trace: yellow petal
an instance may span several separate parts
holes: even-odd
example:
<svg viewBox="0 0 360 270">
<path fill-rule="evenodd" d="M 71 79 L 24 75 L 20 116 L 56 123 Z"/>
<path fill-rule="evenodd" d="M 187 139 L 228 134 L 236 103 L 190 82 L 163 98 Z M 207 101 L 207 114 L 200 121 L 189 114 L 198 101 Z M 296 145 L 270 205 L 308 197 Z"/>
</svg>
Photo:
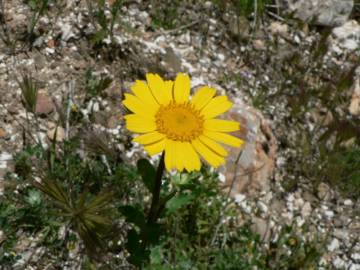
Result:
<svg viewBox="0 0 360 270">
<path fill-rule="evenodd" d="M 138 114 L 146 118 L 153 119 L 154 119 L 154 116 L 157 110 L 157 108 L 150 106 L 146 106 L 140 99 L 133 95 L 129 94 L 125 94 L 125 99 L 123 102 L 124 105 L 131 111 L 136 114 Z"/>
<path fill-rule="evenodd" d="M 194 105 L 196 109 L 200 110 L 212 99 L 216 92 L 216 90 L 212 88 L 205 86 L 206 87 L 202 87 L 196 92 L 191 101 L 193 105 Z"/>
<path fill-rule="evenodd" d="M 131 89 L 134 94 L 144 103 L 154 107 L 158 109 L 159 105 L 155 99 L 152 93 L 147 84 L 143 81 L 138 80 L 132 85 Z"/>
<path fill-rule="evenodd" d="M 156 125 L 155 121 L 151 120 L 150 120 L 139 115 L 133 114 L 129 114 L 124 117 L 126 121 L 126 125 L 127 129 L 133 132 L 142 133 L 147 133 L 156 130 Z"/>
<path fill-rule="evenodd" d="M 176 159 L 175 152 L 175 142 L 172 140 L 168 140 L 170 139 L 166 140 L 165 151 L 165 164 L 166 168 L 168 171 L 172 170 L 175 166 L 175 157 Z"/>
<path fill-rule="evenodd" d="M 182 147 L 185 153 L 184 165 L 186 170 L 189 172 L 194 171 L 194 170 L 199 171 L 201 167 L 201 163 L 198 155 L 195 151 L 193 147 L 189 142 L 185 142 Z"/>
<path fill-rule="evenodd" d="M 165 95 L 170 99 L 168 100 L 173 101 L 173 90 L 174 82 L 170 80 L 166 81 L 165 82 L 165 89 L 164 87 Z"/>
<path fill-rule="evenodd" d="M 209 101 L 207 105 L 203 108 L 201 112 L 205 119 L 209 119 L 217 116 L 225 112 L 231 108 L 232 104 L 227 98 L 226 96 L 218 96 Z"/>
<path fill-rule="evenodd" d="M 225 132 L 229 132 L 236 131 L 240 129 L 240 125 L 238 122 L 234 121 L 225 120 L 219 119 L 206 119 L 204 123 L 204 128 L 211 131 Z"/>
<path fill-rule="evenodd" d="M 203 144 L 200 140 L 196 139 L 192 141 L 192 145 L 199 154 L 212 166 L 216 168 L 222 164 L 226 163 L 225 162 L 225 159 L 222 157 L 218 155 Z"/>
<path fill-rule="evenodd" d="M 175 141 L 175 167 L 179 172 L 183 171 L 184 167 L 184 160 L 186 157 L 186 155 L 185 155 L 182 143 L 179 141 Z"/>
<path fill-rule="evenodd" d="M 138 136 L 137 137 L 133 139 L 133 141 L 144 145 L 148 144 L 152 144 L 165 138 L 165 135 L 162 134 L 156 131 L 153 132 Z"/>
<path fill-rule="evenodd" d="M 209 138 L 222 143 L 235 147 L 239 147 L 245 142 L 240 139 L 228 134 L 224 133 L 211 131 L 206 131 L 205 129 L 204 134 L 205 136 L 209 137 Z"/>
<path fill-rule="evenodd" d="M 174 98 L 176 102 L 181 103 L 187 102 L 189 98 L 190 90 L 190 79 L 188 75 L 187 74 L 179 73 L 176 78 L 174 86 Z"/>
<path fill-rule="evenodd" d="M 218 154 L 225 157 L 226 155 L 227 157 L 228 153 L 221 145 L 217 143 L 213 140 L 203 135 L 200 135 L 199 138 L 200 141 L 212 150 Z"/>
<path fill-rule="evenodd" d="M 167 105 L 172 99 L 172 94 L 169 90 L 168 92 L 169 87 L 169 83 L 165 83 L 161 77 L 157 74 L 146 74 L 146 77 L 149 87 L 158 103 L 162 105 Z"/>
<path fill-rule="evenodd" d="M 166 139 L 162 139 L 164 140 L 161 140 L 152 144 L 145 146 L 144 148 L 151 156 L 162 152 L 165 148 Z"/>
</svg>

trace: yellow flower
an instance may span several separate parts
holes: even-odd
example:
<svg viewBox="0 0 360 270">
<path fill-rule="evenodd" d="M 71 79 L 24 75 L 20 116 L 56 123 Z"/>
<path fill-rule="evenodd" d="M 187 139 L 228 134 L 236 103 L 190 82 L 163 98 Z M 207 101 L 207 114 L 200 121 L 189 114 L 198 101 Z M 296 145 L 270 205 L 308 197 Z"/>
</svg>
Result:
<svg viewBox="0 0 360 270">
<path fill-rule="evenodd" d="M 190 89 L 190 79 L 188 75 L 179 73 L 174 81 L 165 81 L 157 74 L 146 74 L 147 83 L 138 79 L 131 88 L 134 95 L 126 94 L 123 103 L 132 113 L 125 116 L 127 129 L 134 132 L 143 134 L 133 140 L 144 145 L 146 150 L 151 156 L 165 151 L 165 163 L 167 170 L 176 169 L 180 171 L 185 169 L 189 172 L 200 169 L 201 165 L 198 153 L 213 167 L 217 167 L 225 163 L 225 157 L 229 154 L 218 142 L 239 148 L 244 142 L 226 132 L 238 131 L 240 127 L 238 122 L 219 119 L 214 119 L 231 108 L 232 104 L 226 96 L 215 96 L 216 90 L 207 86 L 201 87 L 189 101 Z"/>
</svg>

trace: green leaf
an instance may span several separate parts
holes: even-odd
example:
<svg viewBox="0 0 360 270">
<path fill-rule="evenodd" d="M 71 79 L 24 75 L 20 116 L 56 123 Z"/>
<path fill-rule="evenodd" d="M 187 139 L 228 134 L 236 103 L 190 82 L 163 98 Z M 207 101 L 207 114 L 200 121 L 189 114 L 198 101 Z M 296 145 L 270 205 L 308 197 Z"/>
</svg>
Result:
<svg viewBox="0 0 360 270">
<path fill-rule="evenodd" d="M 128 236 L 128 240 L 126 246 L 128 251 L 131 255 L 129 258 L 129 262 L 130 262 L 136 266 L 140 267 L 147 261 L 149 254 L 149 252 L 142 249 L 140 241 L 140 235 L 134 229 L 129 231 Z"/>
<path fill-rule="evenodd" d="M 144 228 L 146 223 L 144 214 L 140 211 L 138 207 L 130 206 L 131 205 L 121 206 L 120 209 L 121 213 L 126 217 L 127 221 L 136 225 L 140 228 Z"/>
<path fill-rule="evenodd" d="M 144 232 L 147 236 L 148 243 L 151 245 L 155 245 L 159 243 L 160 236 L 161 236 L 164 231 L 161 225 L 156 223 L 152 223 L 154 224 L 147 224 L 145 228 L 144 228 L 142 232 Z"/>
<path fill-rule="evenodd" d="M 108 34 L 107 30 L 103 29 L 102 29 L 98 31 L 92 36 L 91 40 L 93 44 L 99 44 L 103 41 L 102 40 L 106 38 Z"/>
<path fill-rule="evenodd" d="M 142 178 L 142 180 L 144 184 L 151 193 L 153 193 L 154 187 L 155 185 L 156 171 L 155 169 L 150 162 L 146 159 L 140 159 L 137 163 L 137 167 L 140 174 Z"/>
<path fill-rule="evenodd" d="M 30 191 L 29 189 L 28 195 L 29 196 L 25 197 L 25 201 L 31 205 L 32 207 L 37 206 L 41 204 L 42 200 L 40 191 L 38 190 L 31 189 Z"/>
<path fill-rule="evenodd" d="M 194 194 L 180 194 L 179 196 L 175 197 L 174 197 L 167 202 L 166 207 L 169 213 L 174 213 L 175 211 L 188 204 L 195 198 Z"/>
<path fill-rule="evenodd" d="M 18 83 L 21 89 L 22 97 L 22 101 L 26 110 L 32 113 L 35 113 L 36 109 L 37 100 L 38 92 L 38 88 L 33 78 L 26 75 L 24 75 L 21 82 L 20 80 Z"/>
</svg>

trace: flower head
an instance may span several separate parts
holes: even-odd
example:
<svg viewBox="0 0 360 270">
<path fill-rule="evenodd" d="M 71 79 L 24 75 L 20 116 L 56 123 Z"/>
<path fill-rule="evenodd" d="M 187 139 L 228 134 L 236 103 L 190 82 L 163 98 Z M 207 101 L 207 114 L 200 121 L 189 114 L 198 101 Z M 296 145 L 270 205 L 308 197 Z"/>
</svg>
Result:
<svg viewBox="0 0 360 270">
<path fill-rule="evenodd" d="M 239 122 L 214 118 L 230 109 L 232 104 L 226 96 L 215 96 L 216 90 L 206 86 L 200 88 L 190 100 L 190 79 L 188 75 L 179 73 L 174 81 L 164 81 L 158 74 L 146 74 L 146 82 L 137 80 L 131 88 L 134 95 L 126 94 L 123 103 L 132 113 L 125 116 L 127 129 L 134 132 L 143 134 L 133 139 L 134 141 L 144 145 L 145 149 L 151 156 L 165 151 L 165 163 L 167 170 L 176 169 L 180 171 L 185 169 L 189 171 L 200 170 L 201 165 L 199 155 L 211 165 L 217 167 L 225 163 L 225 157 L 229 154 L 218 142 L 235 147 L 241 147 L 243 141 L 226 133 L 239 130 Z"/>
</svg>

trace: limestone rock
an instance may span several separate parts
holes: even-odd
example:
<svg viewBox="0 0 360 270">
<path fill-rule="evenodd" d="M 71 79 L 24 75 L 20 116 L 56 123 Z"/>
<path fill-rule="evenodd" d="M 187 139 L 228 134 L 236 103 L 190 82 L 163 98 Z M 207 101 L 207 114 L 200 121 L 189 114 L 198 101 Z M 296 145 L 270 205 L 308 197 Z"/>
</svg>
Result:
<svg viewBox="0 0 360 270">
<path fill-rule="evenodd" d="M 255 217 L 253 217 L 252 219 L 253 225 L 252 223 L 251 229 L 256 233 L 260 235 L 261 239 L 265 241 L 266 242 L 269 240 L 270 234 L 269 222 L 268 221 L 261 218 Z"/>
<path fill-rule="evenodd" d="M 351 102 L 349 107 L 349 111 L 352 115 L 357 116 L 359 116 L 360 114 L 360 78 L 357 78 L 354 83 L 353 86 L 353 92 Z"/>
<path fill-rule="evenodd" d="M 0 128 L 0 139 L 7 137 L 7 133 L 4 129 Z"/>
<path fill-rule="evenodd" d="M 329 27 L 338 26 L 344 24 L 348 19 L 352 11 L 354 4 L 354 0 L 288 0 L 281 0 L 280 3 L 281 6 L 285 11 L 287 13 L 293 14 L 294 17 L 301 20 L 312 24 L 324 26 L 331 26 Z"/>
<path fill-rule="evenodd" d="M 36 110 L 36 114 L 43 116 L 45 116 L 49 114 L 54 111 L 54 104 L 52 100 L 47 94 L 39 92 L 37 98 Z"/>
<path fill-rule="evenodd" d="M 255 196 L 264 191 L 269 191 L 270 187 L 270 180 L 273 174 L 276 152 L 276 140 L 268 124 L 259 111 L 240 102 L 235 103 L 229 114 L 229 119 L 240 122 L 241 130 L 233 134 L 245 141 L 242 149 L 230 148 L 224 173 L 226 177 L 225 186 L 231 189 L 231 195 L 234 196 L 240 193 Z"/>
<path fill-rule="evenodd" d="M 360 48 L 360 26 L 358 22 L 354 20 L 353 20 L 346 22 L 344 25 L 337 27 L 333 29 L 331 37 L 329 38 L 330 48 L 334 51 L 341 53 L 341 51 L 354 51 Z"/>
<path fill-rule="evenodd" d="M 53 141 L 55 138 L 57 142 L 62 142 L 65 138 L 65 132 L 63 128 L 61 127 L 57 127 L 57 129 L 55 128 L 50 129 L 47 133 L 49 140 Z M 56 138 L 55 136 L 56 134 Z"/>
</svg>

